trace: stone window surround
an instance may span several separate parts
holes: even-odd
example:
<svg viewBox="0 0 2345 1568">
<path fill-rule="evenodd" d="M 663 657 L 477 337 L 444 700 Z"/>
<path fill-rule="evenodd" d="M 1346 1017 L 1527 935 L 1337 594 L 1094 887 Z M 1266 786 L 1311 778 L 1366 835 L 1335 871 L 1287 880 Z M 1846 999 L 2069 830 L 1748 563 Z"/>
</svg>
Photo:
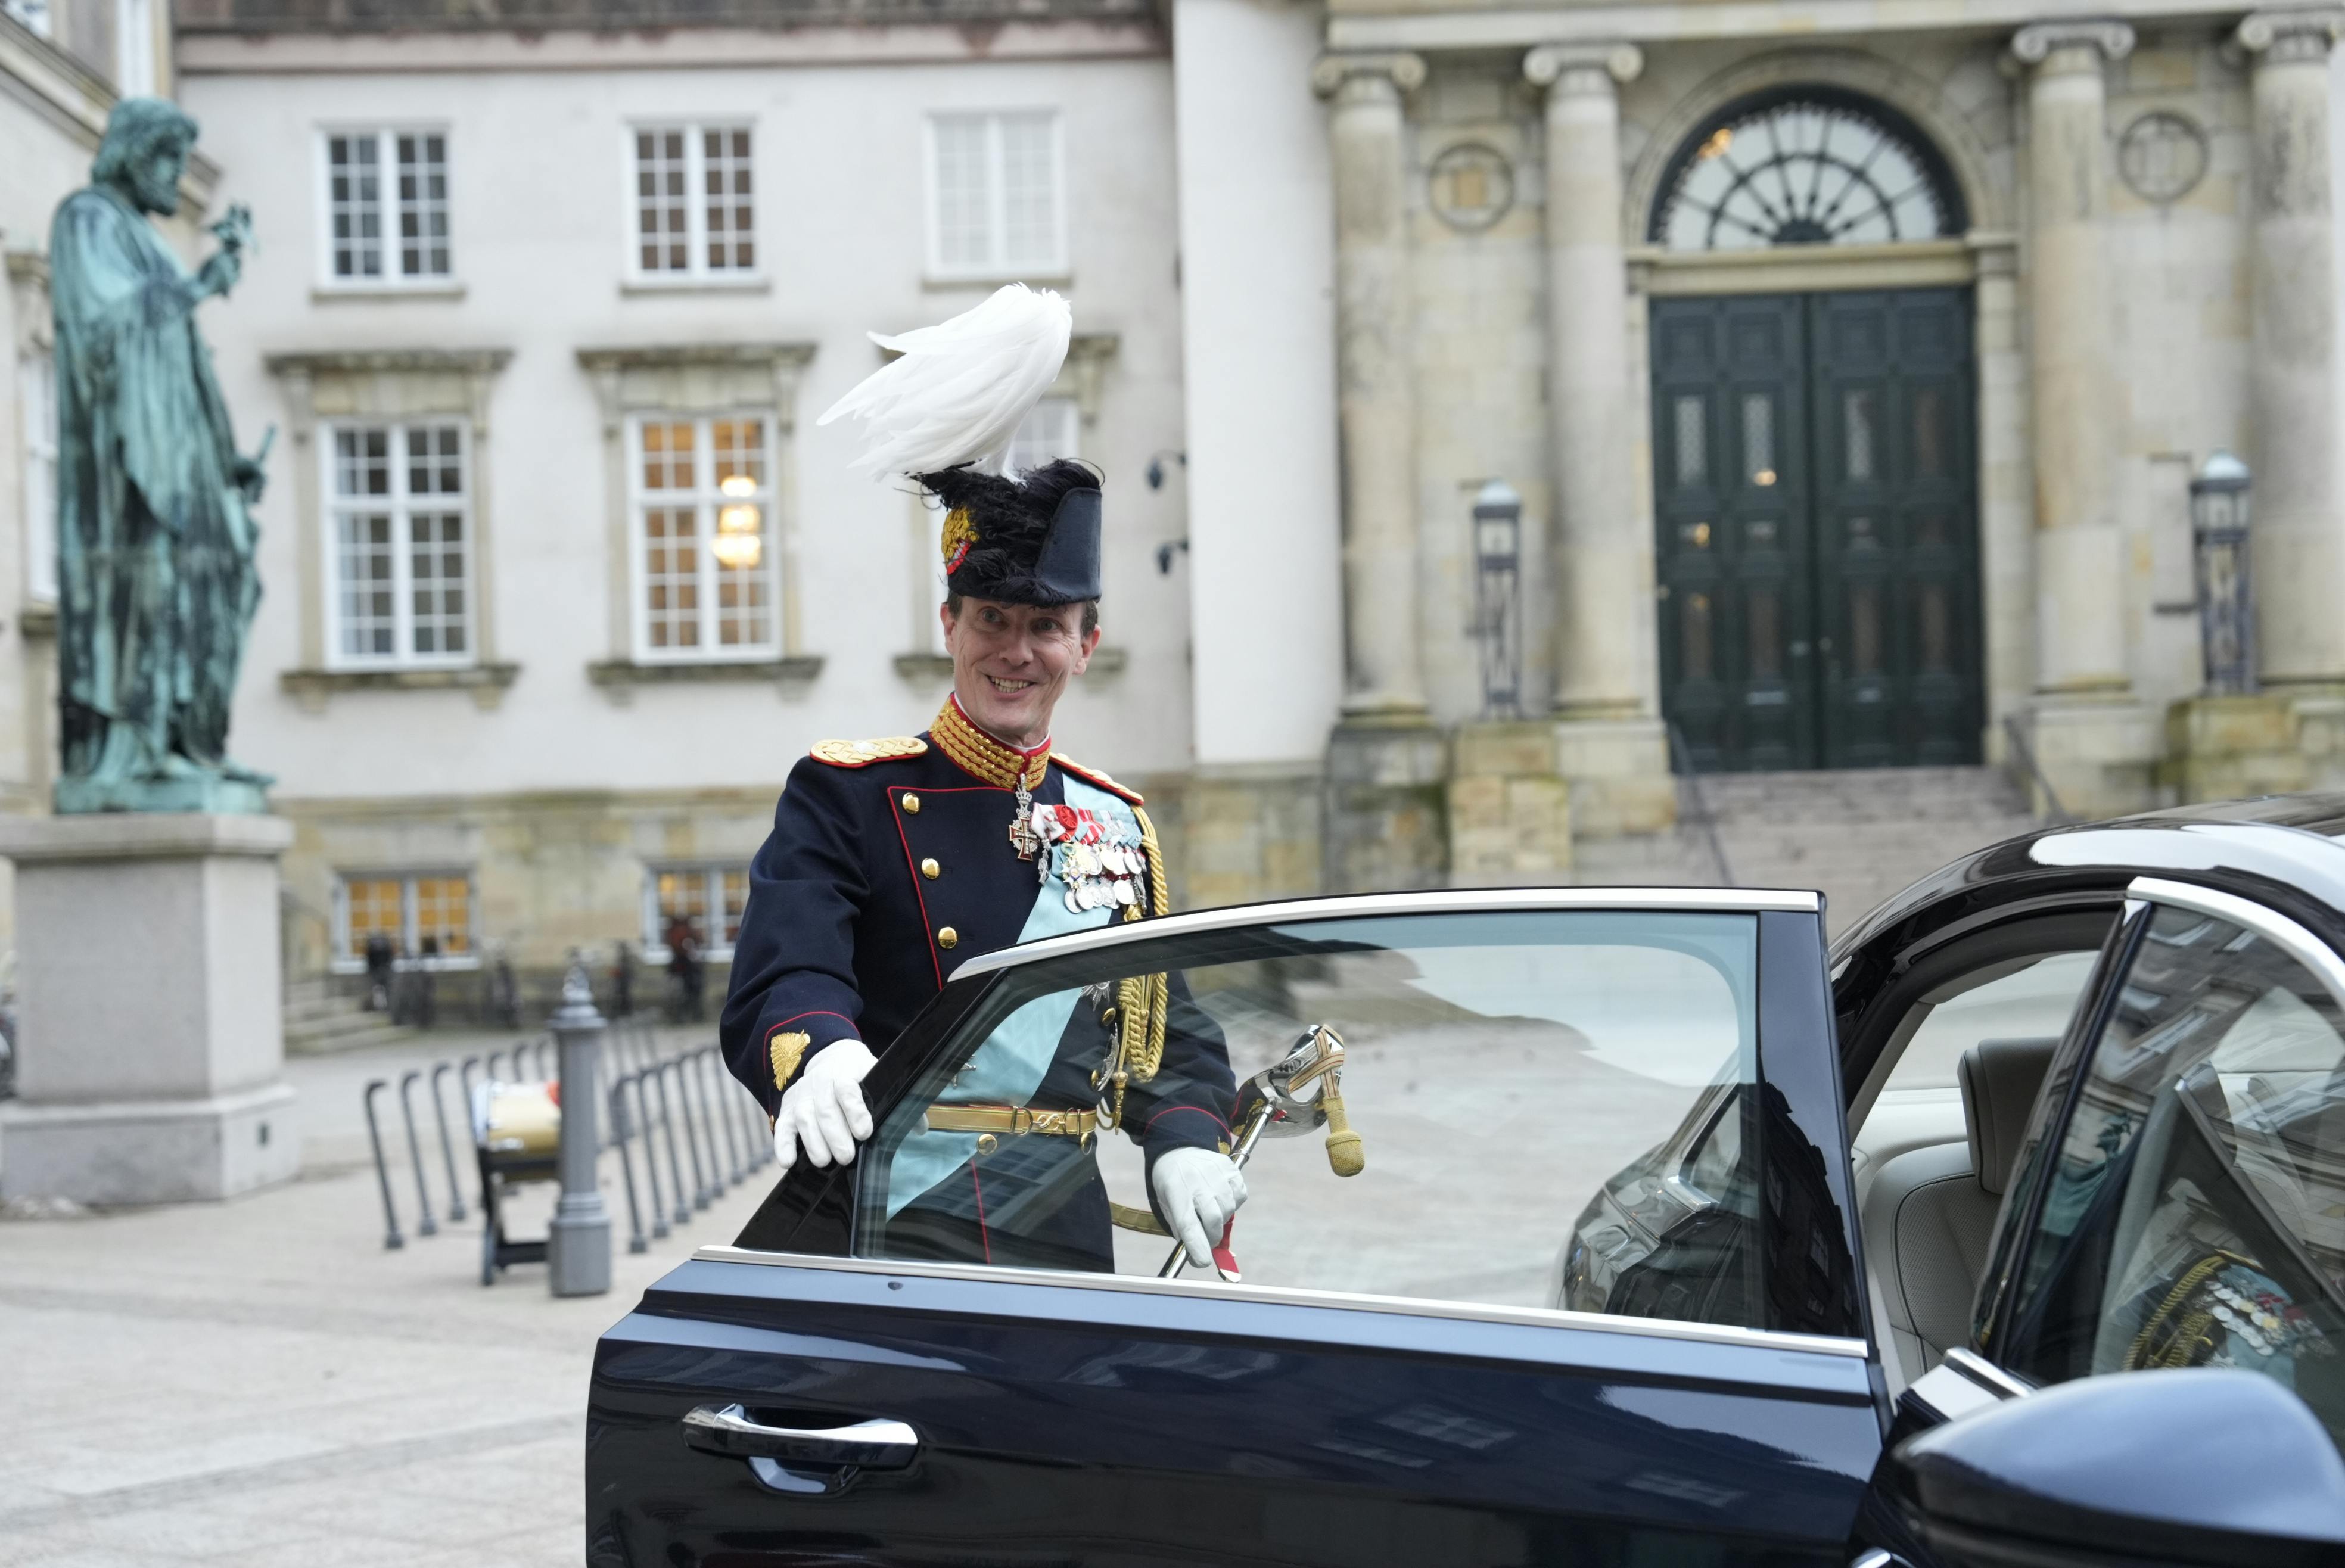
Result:
<svg viewBox="0 0 2345 1568">
<path fill-rule="evenodd" d="M 821 673 L 823 658 L 803 652 L 797 551 L 796 402 L 799 380 L 817 349 L 812 342 L 716 343 L 577 349 L 576 359 L 594 385 L 602 425 L 604 464 L 609 656 L 587 665 L 587 679 L 616 704 L 629 703 L 637 686 L 766 680 L 783 691 L 801 686 Z M 734 412 L 758 412 L 770 421 L 771 544 L 777 556 L 779 653 L 746 660 L 641 662 L 635 658 L 634 619 L 636 572 L 629 501 L 626 430 L 631 417 L 645 414 L 698 417 Z"/>
<path fill-rule="evenodd" d="M 624 250 L 620 284 L 621 296 L 685 293 L 766 293 L 771 288 L 763 236 L 766 197 L 759 170 L 763 127 L 756 114 L 719 111 L 704 116 L 633 117 L 623 123 L 624 213 Z M 752 266 L 711 269 L 706 258 L 706 195 L 702 182 L 686 179 L 687 266 L 681 269 L 645 269 L 643 264 L 641 174 L 638 137 L 643 134 L 684 133 L 687 168 L 703 168 L 703 135 L 711 132 L 746 131 L 749 137 Z"/>
<path fill-rule="evenodd" d="M 915 496 L 908 503 L 911 559 L 916 564 L 909 591 L 909 619 L 911 648 L 893 657 L 892 665 L 899 677 L 924 689 L 952 677 L 951 659 L 934 646 L 939 601 L 928 564 L 935 560 L 939 541 L 936 513 Z M 1120 351 L 1119 334 L 1077 332 L 1071 336 L 1066 359 L 1056 379 L 1042 396 L 1070 399 L 1076 404 L 1081 428 L 1088 432 L 1098 421 L 1107 366 Z M 1090 670 L 1101 675 L 1120 673 L 1128 666 L 1128 651 L 1121 647 L 1103 645 L 1094 652 Z M 882 363 L 898 357 L 891 351 L 880 350 Z"/>
<path fill-rule="evenodd" d="M 512 358 L 507 349 L 324 351 L 268 355 L 264 367 L 279 382 L 288 408 L 295 497 L 300 665 L 279 673 L 279 687 L 311 713 L 323 713 L 332 694 L 358 691 L 467 690 L 482 709 L 495 708 L 520 669 L 496 657 L 492 496 L 488 412 L 492 382 Z M 392 421 L 431 414 L 468 420 L 473 662 L 456 669 L 328 670 L 325 643 L 326 604 L 325 496 L 317 436 L 321 420 L 348 419 Z"/>
</svg>

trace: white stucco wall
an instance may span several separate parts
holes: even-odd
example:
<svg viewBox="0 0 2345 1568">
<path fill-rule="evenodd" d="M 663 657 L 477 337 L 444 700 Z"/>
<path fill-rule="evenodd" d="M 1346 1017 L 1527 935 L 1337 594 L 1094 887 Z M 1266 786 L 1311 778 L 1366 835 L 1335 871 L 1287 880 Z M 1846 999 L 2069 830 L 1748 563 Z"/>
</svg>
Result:
<svg viewBox="0 0 2345 1568">
<path fill-rule="evenodd" d="M 1178 0 L 1174 14 L 1185 347 L 1196 760 L 1203 766 L 1315 762 L 1342 699 L 1344 640 L 1334 367 L 1333 217 L 1324 110 L 1309 92 L 1309 68 L 1320 47 L 1323 12 L 1264 0 Z"/>
<path fill-rule="evenodd" d="M 255 209 L 261 247 L 234 299 L 208 312 L 220 374 L 247 445 L 288 411 L 262 361 L 271 352 L 416 348 L 511 349 L 489 415 L 496 657 L 523 666 L 501 706 L 483 711 L 463 692 L 336 693 L 322 714 L 307 713 L 279 688 L 279 673 L 300 665 L 295 530 L 320 524 L 295 515 L 290 445 L 280 441 L 262 515 L 266 592 L 236 710 L 237 751 L 295 797 L 416 795 L 540 789 L 638 789 L 775 784 L 815 739 L 916 731 L 932 715 L 943 687 L 908 683 L 890 661 L 916 645 L 908 607 L 917 572 L 903 494 L 848 473 L 858 437 L 846 425 L 816 430 L 813 418 L 880 361 L 863 332 L 927 324 L 978 302 L 987 286 L 925 286 L 924 113 L 934 109 L 1056 107 L 1063 117 L 1075 330 L 1121 337 L 1081 451 L 1108 471 L 1106 642 L 1128 652 L 1129 669 L 1081 682 L 1062 708 L 1059 739 L 1071 754 L 1128 776 L 1189 764 L 1186 575 L 1156 573 L 1154 546 L 1185 531 L 1179 482 L 1152 493 L 1141 478 L 1150 452 L 1183 445 L 1170 68 L 1162 59 L 803 67 L 188 76 L 181 93 L 226 175 L 220 196 Z M 800 391 L 796 459 L 802 651 L 827 661 L 817 680 L 783 694 L 758 682 L 640 687 L 622 707 L 588 684 L 586 665 L 610 657 L 608 581 L 601 425 L 579 348 L 734 340 L 817 343 Z M 377 121 L 445 125 L 450 137 L 452 234 L 462 299 L 318 299 L 317 127 Z M 758 244 L 771 288 L 764 293 L 622 293 L 629 220 L 623 126 L 634 119 L 698 116 L 755 122 Z"/>
</svg>

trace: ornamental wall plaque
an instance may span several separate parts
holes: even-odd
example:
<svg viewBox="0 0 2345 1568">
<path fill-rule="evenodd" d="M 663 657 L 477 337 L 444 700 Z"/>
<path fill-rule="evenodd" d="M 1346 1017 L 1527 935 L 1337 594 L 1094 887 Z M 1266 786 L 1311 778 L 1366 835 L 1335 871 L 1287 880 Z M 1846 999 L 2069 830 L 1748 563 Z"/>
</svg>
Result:
<svg viewBox="0 0 2345 1568">
<path fill-rule="evenodd" d="M 2129 124 L 2120 138 L 2117 161 L 2121 176 L 2129 189 L 2145 200 L 2158 205 L 2171 204 L 2188 193 L 2202 180 L 2209 163 L 2208 137 L 2198 124 L 2180 113 L 2163 109 L 2146 112 Z"/>
<path fill-rule="evenodd" d="M 1463 143 L 1447 148 L 1434 160 L 1429 172 L 1430 200 L 1435 213 L 1453 228 L 1466 232 L 1483 230 L 1496 224 L 1511 207 L 1514 198 L 1514 175 L 1511 164 L 1501 152 L 1483 143 Z"/>
</svg>

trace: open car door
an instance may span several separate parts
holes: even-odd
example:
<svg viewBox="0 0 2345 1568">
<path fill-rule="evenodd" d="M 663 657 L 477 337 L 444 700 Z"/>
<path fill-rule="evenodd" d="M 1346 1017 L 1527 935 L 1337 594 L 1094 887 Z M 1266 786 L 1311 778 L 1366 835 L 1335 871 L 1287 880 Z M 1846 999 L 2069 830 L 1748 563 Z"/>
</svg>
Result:
<svg viewBox="0 0 2345 1568">
<path fill-rule="evenodd" d="M 878 1130 L 849 1168 L 793 1169 L 734 1246 L 707 1249 L 662 1280 L 598 1347 L 586 1450 L 589 1561 L 594 1563 L 1842 1563 L 1882 1445 L 1885 1403 L 1867 1340 L 1820 917 L 1813 896 L 1716 889 L 1425 893 L 1258 905 L 1120 926 L 993 954 L 966 965 L 866 1080 Z M 1226 1270 L 1172 1266 L 1148 1199 L 1147 1160 L 1198 1138 L 1244 1152 L 1251 1195 L 1227 1238 Z M 1120 1128 L 1081 1122 L 1096 1097 Z"/>
</svg>

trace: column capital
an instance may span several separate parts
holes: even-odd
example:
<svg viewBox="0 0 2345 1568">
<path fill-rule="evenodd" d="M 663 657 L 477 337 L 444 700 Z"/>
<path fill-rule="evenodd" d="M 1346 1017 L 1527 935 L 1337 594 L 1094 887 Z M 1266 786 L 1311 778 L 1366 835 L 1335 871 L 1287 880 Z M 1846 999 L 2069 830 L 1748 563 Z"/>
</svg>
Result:
<svg viewBox="0 0 2345 1568">
<path fill-rule="evenodd" d="M 2325 61 L 2341 32 L 2345 32 L 2345 10 L 2318 7 L 2263 10 L 2251 13 L 2239 23 L 2230 42 L 2243 54 L 2255 57 L 2257 65 Z"/>
<path fill-rule="evenodd" d="M 1423 56 L 1413 52 L 1387 52 L 1331 53 L 1321 56 L 1312 66 L 1311 83 L 1316 96 L 1330 98 L 1354 81 L 1387 86 L 1403 96 L 1423 86 L 1428 72 Z"/>
<path fill-rule="evenodd" d="M 1640 75 L 1644 61 L 1641 50 L 1632 43 L 1572 45 L 1544 45 L 1530 49 L 1524 57 L 1523 69 L 1526 79 L 1540 88 L 1554 88 L 1578 71 L 1602 71 L 1615 83 L 1626 85 Z"/>
<path fill-rule="evenodd" d="M 2010 53 L 2026 66 L 2042 66 L 2055 52 L 2081 47 L 2096 49 L 2104 61 L 2120 60 L 2131 52 L 2136 43 L 2136 31 L 2126 23 L 2113 20 L 2056 21 L 2025 27 L 2013 36 Z"/>
</svg>

